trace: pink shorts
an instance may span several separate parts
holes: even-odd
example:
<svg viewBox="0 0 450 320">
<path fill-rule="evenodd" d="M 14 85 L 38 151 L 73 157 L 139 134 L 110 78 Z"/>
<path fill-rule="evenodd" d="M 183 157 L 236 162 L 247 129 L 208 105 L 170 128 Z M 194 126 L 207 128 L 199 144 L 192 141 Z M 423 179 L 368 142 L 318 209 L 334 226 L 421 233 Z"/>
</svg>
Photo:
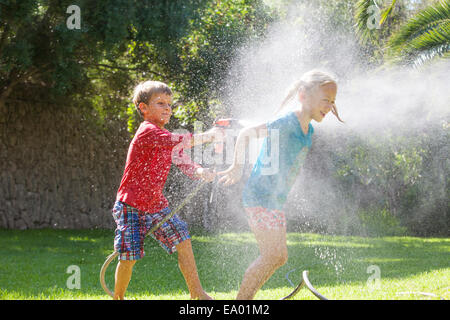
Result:
<svg viewBox="0 0 450 320">
<path fill-rule="evenodd" d="M 245 209 L 247 216 L 249 225 L 252 227 L 255 227 L 259 229 L 279 229 L 286 228 L 286 221 L 285 214 L 281 211 L 273 209 L 269 209 L 261 207 L 246 207 Z"/>
</svg>

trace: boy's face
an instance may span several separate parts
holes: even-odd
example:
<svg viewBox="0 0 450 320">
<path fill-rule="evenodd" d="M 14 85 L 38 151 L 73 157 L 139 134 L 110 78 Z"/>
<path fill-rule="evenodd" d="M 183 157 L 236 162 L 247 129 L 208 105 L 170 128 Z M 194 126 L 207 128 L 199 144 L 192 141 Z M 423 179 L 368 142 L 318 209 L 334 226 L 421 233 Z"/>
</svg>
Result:
<svg viewBox="0 0 450 320">
<path fill-rule="evenodd" d="M 140 103 L 139 106 L 143 115 L 143 119 L 149 121 L 162 128 L 169 122 L 172 112 L 172 106 L 171 108 L 172 100 L 172 96 L 164 93 L 156 93 L 151 96 L 148 103 Z"/>
</svg>

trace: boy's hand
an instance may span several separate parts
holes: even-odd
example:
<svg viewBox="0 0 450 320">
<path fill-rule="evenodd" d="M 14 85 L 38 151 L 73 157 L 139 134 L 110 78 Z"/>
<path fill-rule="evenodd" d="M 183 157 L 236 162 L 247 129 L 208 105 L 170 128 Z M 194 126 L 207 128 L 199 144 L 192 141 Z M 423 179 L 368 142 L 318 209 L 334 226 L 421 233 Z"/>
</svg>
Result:
<svg viewBox="0 0 450 320">
<path fill-rule="evenodd" d="M 222 183 L 226 186 L 234 184 L 239 181 L 242 175 L 242 167 L 238 165 L 232 165 L 232 166 L 227 169 L 227 170 L 220 172 L 217 173 L 218 176 L 223 176 L 217 182 Z"/>
<path fill-rule="evenodd" d="M 216 174 L 215 172 L 207 168 L 198 168 L 196 171 L 196 176 L 202 180 L 206 181 L 207 182 L 211 182 L 215 180 Z"/>
</svg>

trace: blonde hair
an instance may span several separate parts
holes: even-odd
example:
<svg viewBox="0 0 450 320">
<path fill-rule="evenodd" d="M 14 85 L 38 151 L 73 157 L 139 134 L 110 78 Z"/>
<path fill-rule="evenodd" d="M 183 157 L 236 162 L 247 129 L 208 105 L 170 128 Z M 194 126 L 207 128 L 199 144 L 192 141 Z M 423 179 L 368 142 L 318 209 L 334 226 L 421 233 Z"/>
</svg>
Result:
<svg viewBox="0 0 450 320">
<path fill-rule="evenodd" d="M 325 72 L 318 70 L 312 70 L 307 72 L 298 80 L 294 82 L 288 91 L 287 95 L 283 100 L 281 104 L 276 111 L 275 114 L 279 113 L 288 103 L 291 100 L 302 90 L 306 91 L 310 91 L 321 86 L 330 83 L 338 84 L 335 77 Z M 339 121 L 344 122 L 340 118 L 335 104 L 331 110 L 336 117 Z"/>
<path fill-rule="evenodd" d="M 173 95 L 172 91 L 169 86 L 162 82 L 158 81 L 146 81 L 138 84 L 134 89 L 133 98 L 133 102 L 139 115 L 142 117 L 142 113 L 138 105 L 141 103 L 149 104 L 148 103 L 151 98 L 153 94 L 161 94 L 163 93 L 171 96 Z"/>
</svg>

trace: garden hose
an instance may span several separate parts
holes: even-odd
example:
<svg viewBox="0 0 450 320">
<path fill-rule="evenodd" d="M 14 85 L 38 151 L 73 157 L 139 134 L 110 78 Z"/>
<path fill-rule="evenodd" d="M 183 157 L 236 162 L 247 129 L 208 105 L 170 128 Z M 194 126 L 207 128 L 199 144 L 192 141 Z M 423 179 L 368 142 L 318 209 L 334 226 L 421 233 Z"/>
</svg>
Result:
<svg viewBox="0 0 450 320">
<path fill-rule="evenodd" d="M 318 298 L 321 300 L 330 300 L 324 296 L 317 291 L 312 285 L 308 278 L 308 271 L 306 270 L 304 271 L 303 272 L 303 280 L 308 289 Z"/>
<path fill-rule="evenodd" d="M 308 272 L 306 269 L 302 274 L 302 280 L 294 290 L 286 296 L 280 299 L 281 300 L 289 300 L 293 298 L 305 285 L 315 296 L 321 300 L 328 300 L 328 299 L 318 292 L 312 285 L 308 278 Z"/>
<path fill-rule="evenodd" d="M 155 231 L 159 228 L 170 219 L 186 205 L 198 192 L 208 181 L 204 181 L 199 184 L 196 187 L 178 206 L 176 209 L 175 209 L 162 220 L 154 226 L 145 234 L 144 238 Z M 108 267 L 112 260 L 114 260 L 119 254 L 119 252 L 115 251 L 108 256 L 103 265 L 100 271 L 100 282 L 102 287 L 106 293 L 112 297 L 114 297 L 114 293 L 107 287 L 105 280 L 105 274 Z"/>
<path fill-rule="evenodd" d="M 305 284 L 304 280 L 302 279 L 298 286 L 290 293 L 286 296 L 280 299 L 281 300 L 289 300 L 293 298 L 303 287 Z"/>
</svg>

